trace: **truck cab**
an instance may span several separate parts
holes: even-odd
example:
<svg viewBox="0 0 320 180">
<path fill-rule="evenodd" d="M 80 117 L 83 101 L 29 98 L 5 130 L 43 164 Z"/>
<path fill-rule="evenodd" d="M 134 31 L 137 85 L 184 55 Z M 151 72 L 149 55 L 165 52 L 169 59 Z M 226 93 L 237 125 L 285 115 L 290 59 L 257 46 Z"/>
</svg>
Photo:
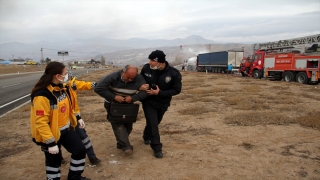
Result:
<svg viewBox="0 0 320 180">
<path fill-rule="evenodd" d="M 246 58 L 243 58 L 242 62 L 241 62 L 239 71 L 242 75 L 243 76 L 248 76 L 256 78 L 262 78 L 263 74 L 263 70 L 265 54 L 266 52 L 263 50 L 259 50 L 255 52 L 254 53 L 254 54 Z"/>
</svg>

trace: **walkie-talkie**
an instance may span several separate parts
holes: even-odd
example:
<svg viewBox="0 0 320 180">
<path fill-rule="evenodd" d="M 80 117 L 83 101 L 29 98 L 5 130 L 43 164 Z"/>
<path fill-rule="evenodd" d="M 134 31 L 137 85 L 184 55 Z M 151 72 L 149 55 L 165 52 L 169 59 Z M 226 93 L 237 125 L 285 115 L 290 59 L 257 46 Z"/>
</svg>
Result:
<svg viewBox="0 0 320 180">
<path fill-rule="evenodd" d="M 152 83 L 150 86 L 151 89 L 156 90 L 157 88 L 155 83 Z"/>
</svg>

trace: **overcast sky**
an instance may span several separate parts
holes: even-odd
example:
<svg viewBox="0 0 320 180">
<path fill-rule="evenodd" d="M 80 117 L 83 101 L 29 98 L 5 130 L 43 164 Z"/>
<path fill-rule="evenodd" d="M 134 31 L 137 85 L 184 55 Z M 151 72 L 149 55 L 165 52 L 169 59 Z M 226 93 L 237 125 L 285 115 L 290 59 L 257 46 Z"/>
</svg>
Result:
<svg viewBox="0 0 320 180">
<path fill-rule="evenodd" d="M 311 35 L 320 34 L 320 0 L 197 0 L 164 0 L 160 1 L 150 0 L 133 0 L 129 1 L 121 0 L 79 0 L 75 1 L 67 0 L 0 0 L 0 43 L 13 42 L 31 43 L 43 40 L 52 41 L 83 39 L 94 37 L 100 37 L 116 39 L 142 38 L 149 39 L 166 39 L 185 38 L 191 35 L 197 35 L 219 42 L 265 42 Z"/>
</svg>

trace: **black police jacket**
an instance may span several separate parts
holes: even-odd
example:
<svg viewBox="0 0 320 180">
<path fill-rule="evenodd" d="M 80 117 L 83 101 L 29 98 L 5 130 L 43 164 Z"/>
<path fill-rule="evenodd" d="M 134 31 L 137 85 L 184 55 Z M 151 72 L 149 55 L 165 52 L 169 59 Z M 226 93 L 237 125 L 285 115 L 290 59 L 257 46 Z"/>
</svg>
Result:
<svg viewBox="0 0 320 180">
<path fill-rule="evenodd" d="M 146 98 L 142 100 L 142 104 L 149 105 L 156 108 L 162 108 L 169 107 L 172 96 L 176 95 L 180 93 L 182 88 L 182 77 L 179 71 L 175 68 L 169 65 L 167 61 L 166 62 L 166 68 L 163 70 L 154 70 L 150 69 L 150 65 L 149 64 L 145 64 L 142 69 L 140 74 L 145 78 L 150 87 L 154 84 L 158 86 L 160 90 L 158 95 L 150 95 Z"/>
</svg>

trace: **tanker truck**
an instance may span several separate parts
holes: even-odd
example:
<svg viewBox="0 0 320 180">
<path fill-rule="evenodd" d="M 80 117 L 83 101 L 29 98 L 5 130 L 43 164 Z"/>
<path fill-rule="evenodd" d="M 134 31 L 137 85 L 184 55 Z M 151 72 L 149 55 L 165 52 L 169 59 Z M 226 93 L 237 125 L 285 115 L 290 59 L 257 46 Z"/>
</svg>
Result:
<svg viewBox="0 0 320 180">
<path fill-rule="evenodd" d="M 244 76 L 247 75 L 254 78 L 263 78 L 261 77 L 277 80 L 283 80 L 287 82 L 296 81 L 303 84 L 314 83 L 318 83 L 320 80 L 320 50 L 318 47 L 318 43 L 320 43 L 320 33 L 315 35 L 279 41 L 277 42 L 272 42 L 260 44 L 254 44 L 253 47 L 255 52 L 249 59 L 244 59 L 240 66 L 239 72 Z M 304 49 L 302 53 L 301 50 L 294 50 L 295 46 L 300 45 L 307 45 L 305 44 L 312 44 L 311 48 Z"/>
<path fill-rule="evenodd" d="M 238 51 L 232 50 L 228 50 L 230 51 L 211 52 L 211 53 L 198 54 L 196 62 L 196 67 L 198 72 L 202 72 L 206 71 L 209 72 L 222 73 L 226 73 L 228 68 L 228 65 L 231 64 L 233 65 L 233 69 L 236 70 L 240 67 L 241 59 L 242 61 L 244 52 L 243 50 Z"/>
<path fill-rule="evenodd" d="M 196 57 L 190 57 L 190 58 L 184 61 L 185 70 L 188 71 L 195 71 L 196 69 Z"/>
</svg>

